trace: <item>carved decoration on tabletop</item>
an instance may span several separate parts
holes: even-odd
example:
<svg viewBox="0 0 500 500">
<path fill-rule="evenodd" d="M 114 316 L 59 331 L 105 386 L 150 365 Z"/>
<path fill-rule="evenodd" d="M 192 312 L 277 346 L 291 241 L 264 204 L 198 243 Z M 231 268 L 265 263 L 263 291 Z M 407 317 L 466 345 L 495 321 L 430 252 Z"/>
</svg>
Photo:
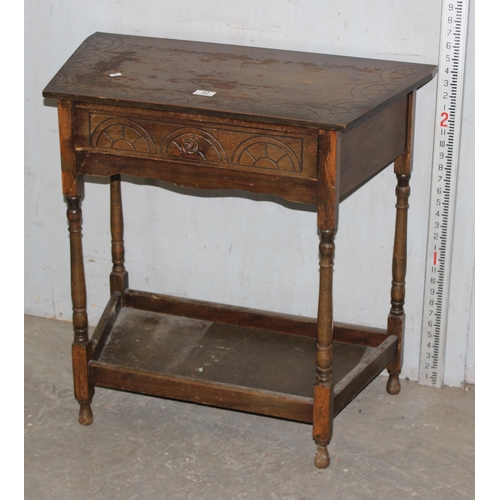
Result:
<svg viewBox="0 0 500 500">
<path fill-rule="evenodd" d="M 384 71 L 380 74 L 380 82 L 376 82 L 362 85 L 357 85 L 351 89 L 351 95 L 354 99 L 344 100 L 336 100 L 326 103 L 324 107 L 329 110 L 330 114 L 335 118 L 341 120 L 347 120 L 352 116 L 362 111 L 370 105 L 370 103 L 390 92 L 397 89 L 401 82 L 417 75 L 417 73 L 411 68 L 401 68 L 397 69 L 391 69 Z"/>
<path fill-rule="evenodd" d="M 395 94 L 411 80 L 417 79 L 427 69 L 395 62 L 375 60 L 364 68 L 351 66 L 350 58 L 315 54 L 317 61 L 299 64 L 291 60 L 279 61 L 273 58 L 252 60 L 249 56 L 226 49 L 222 52 L 205 52 L 196 47 L 190 54 L 202 64 L 209 59 L 213 61 L 214 71 L 197 76 L 196 68 L 183 68 L 183 54 L 178 41 L 164 41 L 165 46 L 154 47 L 148 38 L 102 33 L 96 33 L 84 42 L 78 51 L 68 61 L 63 72 L 54 79 L 54 88 L 61 93 L 66 89 L 83 90 L 86 95 L 101 99 L 109 95 L 116 99 L 143 101 L 157 105 L 168 105 L 181 108 L 186 107 L 249 114 L 261 114 L 265 111 L 270 116 L 315 123 L 322 123 L 334 120 L 344 123 L 354 120 L 383 99 Z M 267 81 L 263 72 L 263 83 L 258 92 L 251 92 L 256 85 L 255 81 L 230 82 L 220 77 L 220 71 L 234 71 L 237 61 L 241 61 L 241 71 L 245 72 L 248 65 L 263 66 L 276 62 L 291 75 L 301 75 L 305 85 L 319 73 L 338 72 L 344 74 L 354 71 L 359 73 L 359 78 L 349 81 L 330 101 L 326 95 L 319 94 L 306 105 L 301 100 L 284 102 L 282 96 L 288 95 L 288 81 Z M 210 98 L 194 96 L 192 92 L 198 88 L 200 79 L 206 82 L 217 94 Z M 151 67 L 141 69 L 144 74 L 137 72 L 135 63 L 144 60 L 144 52 L 154 50 Z M 181 73 L 172 77 L 170 72 L 165 69 L 170 67 L 182 68 Z M 116 78 L 110 78 L 110 73 L 124 73 Z M 280 57 L 271 50 L 268 57 Z M 248 86 L 248 92 L 240 92 Z"/>
</svg>

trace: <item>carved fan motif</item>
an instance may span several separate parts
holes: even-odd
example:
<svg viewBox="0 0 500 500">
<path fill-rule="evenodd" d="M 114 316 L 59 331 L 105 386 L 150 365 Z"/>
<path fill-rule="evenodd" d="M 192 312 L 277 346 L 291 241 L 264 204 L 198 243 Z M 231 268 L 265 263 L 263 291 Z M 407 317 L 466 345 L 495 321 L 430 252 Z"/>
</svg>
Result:
<svg viewBox="0 0 500 500">
<path fill-rule="evenodd" d="M 374 84 L 364 87 L 360 92 L 361 95 L 367 99 L 371 100 L 375 100 L 380 96 L 385 95 L 398 87 L 398 84 L 392 83 L 380 83 L 378 84 Z"/>
<path fill-rule="evenodd" d="M 93 146 L 138 152 L 154 153 L 156 149 L 153 141 L 146 130 L 136 123 L 127 119 L 114 117 L 101 122 L 95 129 L 91 138 L 91 143 Z"/>
<path fill-rule="evenodd" d="M 100 33 L 93 36 L 91 41 L 89 41 L 87 47 L 91 48 L 98 51 L 110 51 L 115 50 L 122 46 L 123 40 L 118 36 L 111 34 L 106 34 Z"/>
<path fill-rule="evenodd" d="M 246 140 L 237 147 L 233 155 L 232 162 L 238 165 L 269 170 L 279 170 L 297 172 L 302 172 L 302 167 L 299 160 L 293 150 L 284 143 L 276 139 L 265 137 L 255 137 Z"/>
<path fill-rule="evenodd" d="M 364 108 L 366 106 L 366 102 L 360 101 L 350 101 L 338 102 L 334 101 L 324 106 L 329 107 L 329 111 L 331 115 L 340 120 L 346 120 L 352 115 Z"/>
<path fill-rule="evenodd" d="M 215 137 L 205 131 L 197 129 L 178 129 L 168 135 L 164 140 L 161 147 L 161 154 L 167 156 L 200 161 L 219 162 L 228 162 L 228 157 L 223 147 Z"/>
<path fill-rule="evenodd" d="M 388 94 L 400 86 L 400 81 L 406 80 L 413 77 L 418 74 L 412 67 L 395 69 L 391 68 L 380 73 L 379 77 L 381 81 L 362 85 L 357 85 L 351 89 L 351 94 L 354 100 L 334 101 L 324 104 L 334 118 L 341 120 L 347 120 L 352 116 L 366 108 L 369 102 Z"/>
<path fill-rule="evenodd" d="M 415 69 L 410 67 L 405 67 L 407 68 L 392 69 L 384 71 L 381 75 L 382 80 L 387 81 L 391 80 L 392 81 L 406 80 L 419 74 Z"/>
</svg>

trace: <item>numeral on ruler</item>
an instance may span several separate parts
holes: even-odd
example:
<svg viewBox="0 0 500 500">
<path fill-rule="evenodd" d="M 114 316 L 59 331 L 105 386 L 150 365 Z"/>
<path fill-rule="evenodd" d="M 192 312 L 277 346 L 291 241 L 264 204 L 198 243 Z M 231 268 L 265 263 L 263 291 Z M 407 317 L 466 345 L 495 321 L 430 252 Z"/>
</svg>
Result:
<svg viewBox="0 0 500 500">
<path fill-rule="evenodd" d="M 424 385 L 441 387 L 443 383 L 444 360 L 448 305 L 450 265 L 459 147 L 464 71 L 468 6 L 468 0 L 443 0 L 442 11 L 438 82 L 430 205 L 425 284 L 419 378 L 419 382 Z"/>
</svg>

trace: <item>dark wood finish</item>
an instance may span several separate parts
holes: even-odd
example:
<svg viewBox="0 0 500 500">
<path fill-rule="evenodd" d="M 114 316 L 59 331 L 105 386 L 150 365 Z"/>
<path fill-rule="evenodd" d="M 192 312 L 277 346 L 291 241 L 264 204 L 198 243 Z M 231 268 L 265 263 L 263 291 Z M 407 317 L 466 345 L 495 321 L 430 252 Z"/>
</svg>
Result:
<svg viewBox="0 0 500 500">
<path fill-rule="evenodd" d="M 129 289 L 124 294 L 125 306 L 141 310 L 193 318 L 238 326 L 245 326 L 294 335 L 298 335 L 317 338 L 317 319 L 252 309 L 172 296 Z M 387 337 L 387 331 L 383 329 L 340 323 L 334 323 L 333 338 L 336 343 L 345 343 L 363 346 L 378 347 Z"/>
<path fill-rule="evenodd" d="M 103 350 L 121 309 L 122 297 L 120 292 L 112 292 L 110 299 L 93 333 L 91 341 L 93 346 L 92 359 L 98 359 Z"/>
<path fill-rule="evenodd" d="M 389 335 L 381 345 L 367 354 L 349 374 L 348 374 L 334 387 L 335 411 L 334 416 L 362 391 L 387 365 L 392 360 L 393 360 L 397 350 L 398 338 L 393 335 Z"/>
<path fill-rule="evenodd" d="M 339 343 L 347 343 L 352 345 L 356 345 L 372 347 L 378 347 L 387 337 L 387 330 L 383 329 L 364 326 L 347 324 L 335 322 L 334 324 L 333 337 L 334 342 Z"/>
<path fill-rule="evenodd" d="M 339 198 L 337 194 L 339 183 L 340 170 L 339 165 L 339 157 L 340 147 L 338 147 L 338 134 L 330 131 L 320 131 L 318 175 L 318 220 L 317 225 L 320 230 L 336 230 L 338 219 L 338 210 Z"/>
<path fill-rule="evenodd" d="M 68 209 L 67 216 L 69 222 L 70 242 L 71 276 L 71 293 L 73 308 L 74 341 L 72 347 L 73 371 L 75 397 L 80 405 L 79 421 L 83 425 L 91 425 L 93 417 L 90 405 L 92 400 L 94 389 L 88 379 L 88 363 L 92 350 L 88 335 L 88 319 L 86 307 L 86 293 L 81 235 L 82 228 L 81 223 L 82 215 L 79 196 L 67 196 Z"/>
<path fill-rule="evenodd" d="M 264 172 L 307 178 L 317 178 L 317 136 L 315 131 L 300 128 L 212 118 L 209 126 L 203 122 L 203 117 L 181 113 L 150 110 L 136 110 L 115 106 L 100 106 L 98 110 L 87 105 L 78 105 L 76 111 L 76 146 L 78 150 L 109 152 L 136 157 L 165 160 L 205 166 L 217 166 L 236 170 Z"/>
<path fill-rule="evenodd" d="M 317 332 L 317 323 L 316 319 L 269 312 L 196 300 L 134 290 L 129 289 L 124 293 L 125 306 L 137 309 L 193 318 L 238 326 L 245 326 L 283 333 L 306 336 L 316 338 Z"/>
<path fill-rule="evenodd" d="M 313 437 L 317 445 L 317 452 L 315 458 L 315 465 L 319 468 L 327 468 L 330 462 L 327 446 L 332 438 L 334 406 L 332 369 L 333 355 L 333 302 L 332 287 L 333 283 L 334 237 L 338 220 L 338 204 L 337 187 L 339 183 L 339 154 L 338 133 L 331 131 L 321 131 L 318 167 L 318 225 L 321 240 L 319 245 L 320 261 L 320 274 L 318 308 L 317 348 L 316 353 L 316 381 L 314 389 Z"/>
<path fill-rule="evenodd" d="M 341 160 L 340 158 L 342 180 L 340 194 L 340 199 L 343 199 L 364 184 L 371 178 L 405 152 L 406 148 L 407 130 L 400 124 L 405 123 L 408 110 L 406 97 L 405 97 L 379 113 L 372 119 L 350 130 L 342 135 Z"/>
<path fill-rule="evenodd" d="M 320 255 L 320 284 L 318 306 L 318 318 L 316 364 L 316 381 L 314 391 L 313 436 L 318 448 L 315 460 L 315 465 L 320 468 L 326 468 L 329 464 L 329 457 L 327 447 L 331 439 L 333 427 L 333 381 L 332 377 L 333 345 L 333 304 L 332 287 L 333 281 L 334 229 L 321 230 Z"/>
<path fill-rule="evenodd" d="M 77 170 L 74 131 L 74 106 L 73 102 L 64 100 L 58 100 L 58 115 L 60 135 L 61 166 L 62 182 L 62 188 L 64 196 L 74 197 L 83 195 L 83 180 L 81 176 L 77 176 Z"/>
<path fill-rule="evenodd" d="M 157 179 L 177 185 L 197 189 L 238 189 L 258 193 L 272 193 L 290 201 L 304 203 L 317 203 L 317 182 L 313 179 L 304 179 L 273 174 L 248 172 L 243 175 L 240 171 L 211 167 L 207 167 L 179 162 L 175 167 L 173 162 L 166 162 L 153 159 L 122 157 L 113 154 L 84 152 L 76 152 L 79 165 L 79 173 L 100 176 L 109 176 L 120 173 L 143 178 Z"/>
<path fill-rule="evenodd" d="M 112 271 L 110 275 L 110 289 L 111 293 L 118 291 L 122 294 L 128 287 L 128 273 L 125 268 L 124 264 L 125 260 L 124 235 L 123 214 L 121 191 L 121 180 L 119 175 L 113 175 L 110 180 L 110 219 L 112 242 L 112 260 L 113 264 Z"/>
<path fill-rule="evenodd" d="M 398 336 L 398 342 L 397 357 L 388 365 L 389 379 L 387 385 L 388 394 L 398 394 L 401 388 L 399 377 L 402 368 L 403 358 L 403 344 L 405 320 L 404 302 L 405 298 L 405 282 L 407 262 L 407 229 L 410 189 L 409 185 L 412 169 L 414 114 L 416 93 L 414 92 L 408 95 L 408 117 L 406 130 L 407 140 L 405 153 L 396 159 L 394 169 L 397 179 L 396 195 L 397 199 L 396 208 L 396 221 L 392 268 L 391 307 L 388 319 L 388 334 Z"/>
<path fill-rule="evenodd" d="M 91 361 L 90 366 L 91 378 L 95 384 L 103 387 L 140 393 L 242 411 L 310 423 L 312 410 L 312 399 L 241 387 L 228 384 L 224 384 L 195 380 L 185 377 L 173 377 L 165 374 L 108 365 Z"/>
<path fill-rule="evenodd" d="M 90 406 L 94 386 L 114 388 L 312 423 L 317 467 L 328 467 L 334 416 L 386 366 L 389 372 L 388 391 L 398 393 L 402 358 L 406 261 L 407 217 L 416 90 L 434 77 L 436 66 L 194 42 L 97 33 L 87 39 L 49 83 L 42 95 L 58 99 L 63 193 L 67 197 L 71 252 L 71 281 L 74 316 L 73 362 L 75 395 L 81 406 L 80 422 L 87 425 L 93 420 Z M 189 188 L 241 190 L 276 195 L 293 202 L 316 204 L 320 244 L 320 276 L 317 320 L 129 290 L 125 259 L 124 229 L 120 174 L 160 180 Z M 339 222 L 339 203 L 393 161 L 398 183 L 390 315 L 386 330 L 334 323 L 332 294 L 334 237 Z M 110 177 L 112 269 L 110 279 L 111 297 L 91 341 L 88 336 L 80 206 L 84 174 Z M 196 95 L 197 90 L 216 92 L 212 97 Z"/>
<path fill-rule="evenodd" d="M 96 104 L 124 105 L 128 107 L 148 109 L 167 109 L 193 114 L 322 129 L 345 130 L 371 118 L 380 106 L 386 107 L 428 82 L 436 72 L 435 66 L 389 61 L 236 46 L 101 33 L 97 33 L 87 38 L 44 90 L 44 96 Z M 198 89 L 218 92 L 212 97 L 192 95 Z M 122 73 L 120 77 L 109 77 L 116 73 Z"/>
<path fill-rule="evenodd" d="M 155 384 L 143 386 L 141 393 L 182 399 L 176 384 L 187 380 L 196 382 L 198 390 L 206 383 L 205 390 L 210 391 L 219 386 L 225 391 L 228 385 L 239 388 L 251 400 L 252 391 L 260 391 L 254 403 L 246 402 L 244 407 L 239 399 L 219 401 L 194 393 L 189 401 L 260 413 L 257 408 L 250 409 L 252 404 L 257 405 L 276 397 L 299 401 L 300 410 L 292 419 L 311 423 L 313 419 L 312 410 L 316 372 L 315 360 L 316 342 L 314 338 L 287 334 L 241 325 L 232 325 L 201 319 L 195 319 L 128 307 L 120 308 L 121 294 L 114 292 L 93 335 L 94 349 L 90 369 L 93 384 L 124 390 L 134 390 L 128 378 L 131 373 L 139 372 L 144 377 L 163 377 L 168 385 L 159 389 Z M 387 350 L 387 336 L 378 348 L 335 343 L 333 367 L 331 377 L 339 403 L 335 408 L 336 415 L 364 385 L 355 382 L 360 377 L 352 375 L 369 370 L 376 375 L 386 367 L 386 359 L 378 354 Z M 305 417 L 302 412 L 304 400 L 310 406 Z M 282 410 L 274 409 L 273 416 L 283 416 Z M 391 342 L 393 348 L 398 340 L 393 335 Z M 271 414 L 267 408 L 264 414 Z"/>
</svg>

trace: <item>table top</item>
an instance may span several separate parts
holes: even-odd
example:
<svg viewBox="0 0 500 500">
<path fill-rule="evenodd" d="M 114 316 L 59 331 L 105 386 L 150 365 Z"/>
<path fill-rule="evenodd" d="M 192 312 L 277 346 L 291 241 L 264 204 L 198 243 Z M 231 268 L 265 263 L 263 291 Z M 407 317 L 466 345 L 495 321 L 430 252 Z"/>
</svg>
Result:
<svg viewBox="0 0 500 500">
<path fill-rule="evenodd" d="M 98 32 L 87 38 L 58 72 L 43 92 L 44 97 L 105 104 L 132 105 L 147 108 L 200 113 L 229 118 L 335 130 L 345 130 L 363 121 L 375 113 L 431 80 L 436 72 L 436 66 L 370 59 L 228 45 L 103 33 Z M 212 96 L 193 94 L 199 90 L 213 92 Z"/>
</svg>

